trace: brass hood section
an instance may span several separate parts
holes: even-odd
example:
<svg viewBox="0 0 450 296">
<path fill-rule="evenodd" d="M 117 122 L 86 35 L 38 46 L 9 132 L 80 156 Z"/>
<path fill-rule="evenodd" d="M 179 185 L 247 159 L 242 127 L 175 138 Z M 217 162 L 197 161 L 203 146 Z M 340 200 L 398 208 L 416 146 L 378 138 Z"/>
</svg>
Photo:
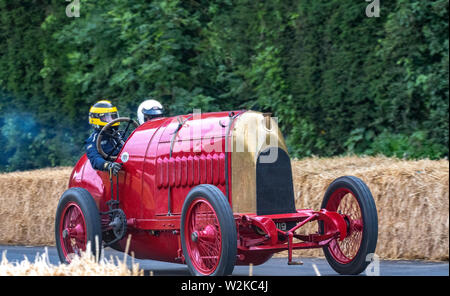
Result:
<svg viewBox="0 0 450 296">
<path fill-rule="evenodd" d="M 260 152 L 268 147 L 278 147 L 287 152 L 287 147 L 278 126 L 276 118 L 270 117 L 270 114 L 253 111 L 246 111 L 237 117 L 234 122 L 230 135 L 231 151 L 231 184 L 232 206 L 234 213 L 256 213 L 256 164 Z M 264 160 L 270 162 L 276 160 L 277 155 L 268 155 Z"/>
</svg>

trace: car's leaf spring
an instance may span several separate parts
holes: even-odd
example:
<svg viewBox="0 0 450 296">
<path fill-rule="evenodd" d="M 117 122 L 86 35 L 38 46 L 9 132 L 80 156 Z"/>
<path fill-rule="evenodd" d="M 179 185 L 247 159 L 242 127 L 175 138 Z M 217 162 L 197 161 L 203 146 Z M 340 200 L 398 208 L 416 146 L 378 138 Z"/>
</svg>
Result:
<svg viewBox="0 0 450 296">
<path fill-rule="evenodd" d="M 109 215 L 111 222 L 108 226 L 112 226 L 114 229 L 114 233 L 116 236 L 116 238 L 111 241 L 104 243 L 104 246 L 109 246 L 117 242 L 123 238 L 126 232 L 127 221 L 125 213 L 118 207 L 120 203 L 119 196 L 119 177 L 120 176 L 116 175 L 116 199 L 114 199 L 114 190 L 113 177 L 112 169 L 109 170 L 109 177 L 111 189 L 111 199 L 105 203 L 108 205 L 109 210 L 105 212 L 100 212 L 101 215 Z M 120 235 L 116 235 L 116 232 L 121 234 Z"/>
</svg>

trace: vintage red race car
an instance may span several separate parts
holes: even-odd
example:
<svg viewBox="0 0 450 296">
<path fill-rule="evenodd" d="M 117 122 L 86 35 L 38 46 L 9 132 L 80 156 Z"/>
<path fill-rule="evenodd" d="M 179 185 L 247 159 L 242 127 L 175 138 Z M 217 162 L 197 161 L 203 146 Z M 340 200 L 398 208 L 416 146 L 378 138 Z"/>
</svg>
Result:
<svg viewBox="0 0 450 296">
<path fill-rule="evenodd" d="M 266 113 L 241 110 L 229 112 L 198 113 L 151 120 L 139 126 L 130 118 L 118 118 L 104 127 L 97 140 L 97 146 L 102 154 L 100 142 L 104 134 L 115 136 L 124 144 L 119 154 L 108 158 L 123 164 L 122 169 L 117 176 L 93 169 L 85 154 L 74 167 L 68 188 L 61 197 L 57 208 L 55 226 L 56 244 L 61 262 L 69 262 L 90 244 L 92 252 L 97 254 L 102 250 L 97 246 L 107 246 L 134 254 L 135 258 L 148 259 L 187 264 L 192 275 L 230 275 L 235 265 L 262 264 L 278 252 L 288 250 L 288 264 L 299 264 L 291 258 L 294 249 L 322 248 L 330 266 L 340 274 L 358 274 L 365 270 L 370 261 L 367 256 L 375 251 L 378 233 L 378 221 L 376 207 L 369 188 L 358 177 L 344 176 L 333 181 L 325 192 L 321 208 L 317 210 L 295 208 L 291 160 L 276 120 Z M 317 223 L 313 231 L 305 232 L 305 226 Z M 120 121 L 120 131 L 111 127 Z"/>
</svg>

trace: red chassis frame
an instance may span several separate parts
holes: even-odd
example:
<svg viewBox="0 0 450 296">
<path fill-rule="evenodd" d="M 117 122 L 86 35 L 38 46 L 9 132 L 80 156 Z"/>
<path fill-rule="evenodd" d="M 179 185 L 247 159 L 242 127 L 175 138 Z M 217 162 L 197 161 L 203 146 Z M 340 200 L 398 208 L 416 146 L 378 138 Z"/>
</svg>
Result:
<svg viewBox="0 0 450 296">
<path fill-rule="evenodd" d="M 288 264 L 293 265 L 297 263 L 291 259 L 293 250 L 300 249 L 322 248 L 335 238 L 341 241 L 349 235 L 349 229 L 358 229 L 357 222 L 352 222 L 356 225 L 349 226 L 349 220 L 345 215 L 323 209 L 319 211 L 307 209 L 299 209 L 294 213 L 263 215 L 257 215 L 253 213 L 239 214 L 234 214 L 238 236 L 238 240 L 237 244 L 239 260 L 238 264 L 248 264 L 247 256 L 252 252 L 252 259 L 259 255 L 263 254 L 261 263 L 265 261 L 264 256 L 283 251 L 288 251 Z M 179 234 L 180 224 L 180 215 L 175 215 L 162 219 L 128 219 L 128 226 L 138 229 L 149 229 L 170 230 L 175 231 L 175 234 Z M 295 232 L 308 223 L 313 221 L 323 222 L 325 226 L 326 232 L 322 234 L 316 233 L 306 235 L 296 234 Z M 296 222 L 295 226 L 285 231 L 278 229 L 275 223 L 285 223 L 288 222 Z M 184 259 L 181 249 L 181 243 L 178 239 L 179 248 L 177 261 L 184 263 Z M 301 240 L 302 242 L 293 242 L 294 238 Z M 198 234 L 208 236 L 207 232 Z M 259 260 L 255 260 L 257 265 Z"/>
<path fill-rule="evenodd" d="M 256 214 L 235 214 L 235 220 L 237 221 L 238 239 L 238 251 L 245 252 L 262 252 L 271 254 L 282 251 L 288 250 L 288 265 L 297 264 L 292 259 L 292 250 L 299 249 L 321 248 L 337 237 L 341 242 L 349 234 L 347 230 L 351 228 L 345 215 L 323 209 L 319 211 L 315 211 L 308 209 L 299 209 L 295 213 L 264 215 L 257 216 Z M 296 234 L 295 231 L 308 223 L 315 221 L 324 222 L 326 232 L 322 234 L 316 233 L 305 235 Z M 247 235 L 241 231 L 250 226 L 256 226 L 262 235 L 256 237 L 248 232 Z M 295 226 L 285 231 L 281 230 L 276 227 L 276 223 L 281 223 L 283 222 L 296 222 Z M 293 243 L 293 238 L 299 239 L 304 242 Z M 245 257 L 240 259 L 245 262 Z"/>
</svg>

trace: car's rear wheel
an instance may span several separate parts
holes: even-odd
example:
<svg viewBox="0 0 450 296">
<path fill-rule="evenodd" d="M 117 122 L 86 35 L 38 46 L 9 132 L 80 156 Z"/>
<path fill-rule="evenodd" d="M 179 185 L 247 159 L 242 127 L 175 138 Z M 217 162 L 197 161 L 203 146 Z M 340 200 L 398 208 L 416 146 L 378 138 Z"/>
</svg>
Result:
<svg viewBox="0 0 450 296">
<path fill-rule="evenodd" d="M 215 186 L 203 184 L 196 187 L 191 190 L 185 200 L 182 211 L 181 224 L 181 240 L 184 258 L 192 275 L 213 276 L 221 276 L 231 274 L 235 266 L 237 255 L 237 236 L 236 227 L 231 207 L 223 193 Z"/>
<path fill-rule="evenodd" d="M 70 188 L 64 192 L 58 204 L 56 213 L 55 226 L 55 239 L 59 257 L 61 262 L 66 263 L 70 263 L 74 256 L 78 256 L 87 249 L 88 242 L 90 242 L 90 250 L 98 259 L 100 256 L 102 239 L 100 215 L 94 200 L 88 191 L 82 188 Z"/>
<path fill-rule="evenodd" d="M 335 179 L 329 186 L 324 197 L 321 208 L 344 215 L 346 221 L 348 225 L 347 230 L 347 235 L 343 240 L 337 239 L 332 240 L 323 250 L 326 258 L 331 267 L 340 274 L 358 274 L 365 270 L 370 261 L 366 256 L 375 252 L 378 234 L 378 223 L 377 212 L 374 200 L 370 191 L 366 184 L 359 178 L 352 176 L 345 176 Z M 322 233 L 327 233 L 327 225 L 324 223 L 320 223 Z"/>
</svg>

